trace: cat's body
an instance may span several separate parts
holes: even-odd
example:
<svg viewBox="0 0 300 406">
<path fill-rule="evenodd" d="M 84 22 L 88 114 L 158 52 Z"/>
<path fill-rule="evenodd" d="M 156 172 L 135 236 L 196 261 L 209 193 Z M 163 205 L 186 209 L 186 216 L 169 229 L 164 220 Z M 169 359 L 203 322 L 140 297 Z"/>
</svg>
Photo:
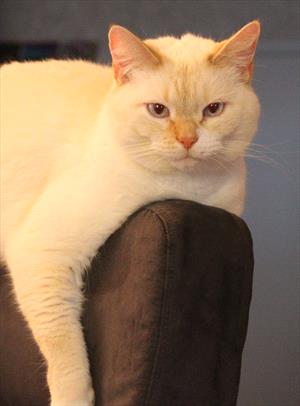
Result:
<svg viewBox="0 0 300 406">
<path fill-rule="evenodd" d="M 114 44 L 110 44 L 114 61 L 115 84 L 113 69 L 81 61 L 52 61 L 20 64 L 12 63 L 1 68 L 1 257 L 10 271 L 18 302 L 48 363 L 48 376 L 52 405 L 91 405 L 93 396 L 90 382 L 86 353 L 79 320 L 81 303 L 81 276 L 99 247 L 135 210 L 152 201 L 170 198 L 186 199 L 220 207 L 239 215 L 242 211 L 245 192 L 245 170 L 243 152 L 254 134 L 259 110 L 257 99 L 249 86 L 244 84 L 235 92 L 230 91 L 238 75 L 228 68 L 228 86 L 216 81 L 213 70 L 206 66 L 200 76 L 209 82 L 213 96 L 203 84 L 202 106 L 226 96 L 234 106 L 234 97 L 239 101 L 244 93 L 249 99 L 243 108 L 245 124 L 240 127 L 227 116 L 222 127 L 228 130 L 221 140 L 237 135 L 235 154 L 222 140 L 223 152 L 228 153 L 225 160 L 218 157 L 221 141 L 216 139 L 212 144 L 210 131 L 217 133 L 216 122 L 211 130 L 202 116 L 202 126 L 197 124 L 198 105 L 195 83 L 188 84 L 196 74 L 194 67 L 189 70 L 189 55 L 184 56 L 173 73 L 170 65 L 168 80 L 164 80 L 163 72 L 153 69 L 153 77 L 141 69 L 136 77 L 131 78 L 127 63 L 118 62 Z M 203 58 L 196 62 L 206 61 L 216 45 L 213 41 L 187 36 L 180 40 L 165 38 L 147 42 L 153 54 L 140 55 L 153 64 L 155 52 L 169 55 L 166 64 L 172 64 L 174 42 L 185 41 L 194 42 L 203 53 Z M 169 103 L 170 119 L 148 117 L 144 103 L 158 103 L 163 101 Z M 190 142 L 188 131 L 194 132 L 194 148 L 183 143 Z M 165 136 L 165 144 L 159 144 L 158 139 L 161 131 Z M 165 81 L 175 84 L 176 95 L 168 84 L 164 87 Z M 132 94 L 130 88 L 135 82 L 140 87 Z M 187 158 L 183 154 L 194 150 L 195 157 Z M 148 96 L 156 82 L 156 94 Z M 204 155 L 215 148 L 209 159 Z M 117 34 L 111 41 L 120 41 Z M 155 138 L 147 141 L 148 134 Z"/>
</svg>

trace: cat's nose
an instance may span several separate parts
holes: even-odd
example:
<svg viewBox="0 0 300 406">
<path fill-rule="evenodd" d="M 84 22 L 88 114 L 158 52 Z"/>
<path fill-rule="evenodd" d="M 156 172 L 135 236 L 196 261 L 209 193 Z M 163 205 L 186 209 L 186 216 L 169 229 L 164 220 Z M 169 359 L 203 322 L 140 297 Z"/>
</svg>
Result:
<svg viewBox="0 0 300 406">
<path fill-rule="evenodd" d="M 194 143 L 198 140 L 198 136 L 196 135 L 192 135 L 194 136 L 178 136 L 176 137 L 179 142 L 183 144 L 183 145 L 187 150 L 191 148 Z"/>
</svg>

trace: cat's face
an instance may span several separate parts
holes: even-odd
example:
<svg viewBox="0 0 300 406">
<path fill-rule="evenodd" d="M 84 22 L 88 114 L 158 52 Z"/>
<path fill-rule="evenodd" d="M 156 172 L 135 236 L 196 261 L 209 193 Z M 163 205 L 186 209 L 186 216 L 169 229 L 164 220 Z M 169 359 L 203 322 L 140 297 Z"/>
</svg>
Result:
<svg viewBox="0 0 300 406">
<path fill-rule="evenodd" d="M 256 22 L 250 31 L 254 36 L 248 43 L 243 36 L 243 45 L 235 39 L 220 43 L 188 34 L 178 39 L 168 37 L 142 42 L 121 27 L 116 27 L 115 37 L 111 34 L 111 46 L 117 83 L 110 100 L 112 112 L 116 119 L 118 140 L 134 160 L 155 171 L 169 170 L 197 170 L 201 165 L 220 166 L 241 156 L 251 140 L 256 130 L 259 113 L 259 103 L 249 83 L 255 46 L 258 35 Z"/>
</svg>

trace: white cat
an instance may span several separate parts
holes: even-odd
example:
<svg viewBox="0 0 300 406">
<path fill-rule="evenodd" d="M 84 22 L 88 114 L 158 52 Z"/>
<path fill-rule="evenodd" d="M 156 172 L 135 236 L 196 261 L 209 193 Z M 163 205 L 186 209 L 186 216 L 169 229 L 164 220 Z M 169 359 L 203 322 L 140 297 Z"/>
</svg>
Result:
<svg viewBox="0 0 300 406">
<path fill-rule="evenodd" d="M 250 85 L 254 54 L 260 31 L 260 24 L 254 20 L 226 41 L 218 42 L 189 34 L 180 38 L 166 37 L 142 41 L 123 27 L 113 26 L 109 33 L 113 68 L 80 61 L 50 61 L 6 64 L 1 69 L 1 258 L 9 269 L 18 303 L 47 362 L 51 406 L 84 406 L 93 404 L 93 394 L 85 345 L 80 323 L 82 274 L 101 245 L 134 211 L 149 202 L 169 198 L 186 199 L 220 207 L 237 214 L 242 212 L 245 190 L 245 168 L 243 155 L 256 130 L 259 113 L 259 103 Z"/>
</svg>

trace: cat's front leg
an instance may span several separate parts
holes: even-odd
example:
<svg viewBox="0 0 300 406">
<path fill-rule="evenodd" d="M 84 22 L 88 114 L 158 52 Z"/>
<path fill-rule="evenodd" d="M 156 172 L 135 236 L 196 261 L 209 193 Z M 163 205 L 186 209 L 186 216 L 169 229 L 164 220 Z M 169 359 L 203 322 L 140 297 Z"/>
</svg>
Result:
<svg viewBox="0 0 300 406">
<path fill-rule="evenodd" d="M 48 368 L 48 381 L 51 397 L 51 406 L 91 406 L 93 397 L 87 354 L 80 322 L 82 296 L 81 291 L 81 275 L 98 249 L 111 234 L 137 209 L 155 198 L 142 183 L 134 182 L 135 178 L 128 184 L 129 175 L 124 171 L 107 170 L 110 176 L 99 179 L 98 171 L 93 168 L 88 172 L 82 169 L 74 173 L 68 171 L 48 185 L 24 221 L 7 241 L 6 260 L 11 273 L 18 303 L 46 360 Z"/>
<path fill-rule="evenodd" d="M 47 379 L 51 397 L 51 406 L 90 406 L 94 405 L 94 399 L 85 344 L 80 321 L 80 317 L 82 297 L 81 287 L 73 270 L 67 266 L 63 259 L 55 263 L 54 258 L 58 259 L 57 254 L 50 249 L 40 250 L 33 247 L 26 238 L 25 228 L 8 250 L 8 256 L 7 260 L 13 282 L 15 292 L 19 306 L 47 363 Z"/>
</svg>

